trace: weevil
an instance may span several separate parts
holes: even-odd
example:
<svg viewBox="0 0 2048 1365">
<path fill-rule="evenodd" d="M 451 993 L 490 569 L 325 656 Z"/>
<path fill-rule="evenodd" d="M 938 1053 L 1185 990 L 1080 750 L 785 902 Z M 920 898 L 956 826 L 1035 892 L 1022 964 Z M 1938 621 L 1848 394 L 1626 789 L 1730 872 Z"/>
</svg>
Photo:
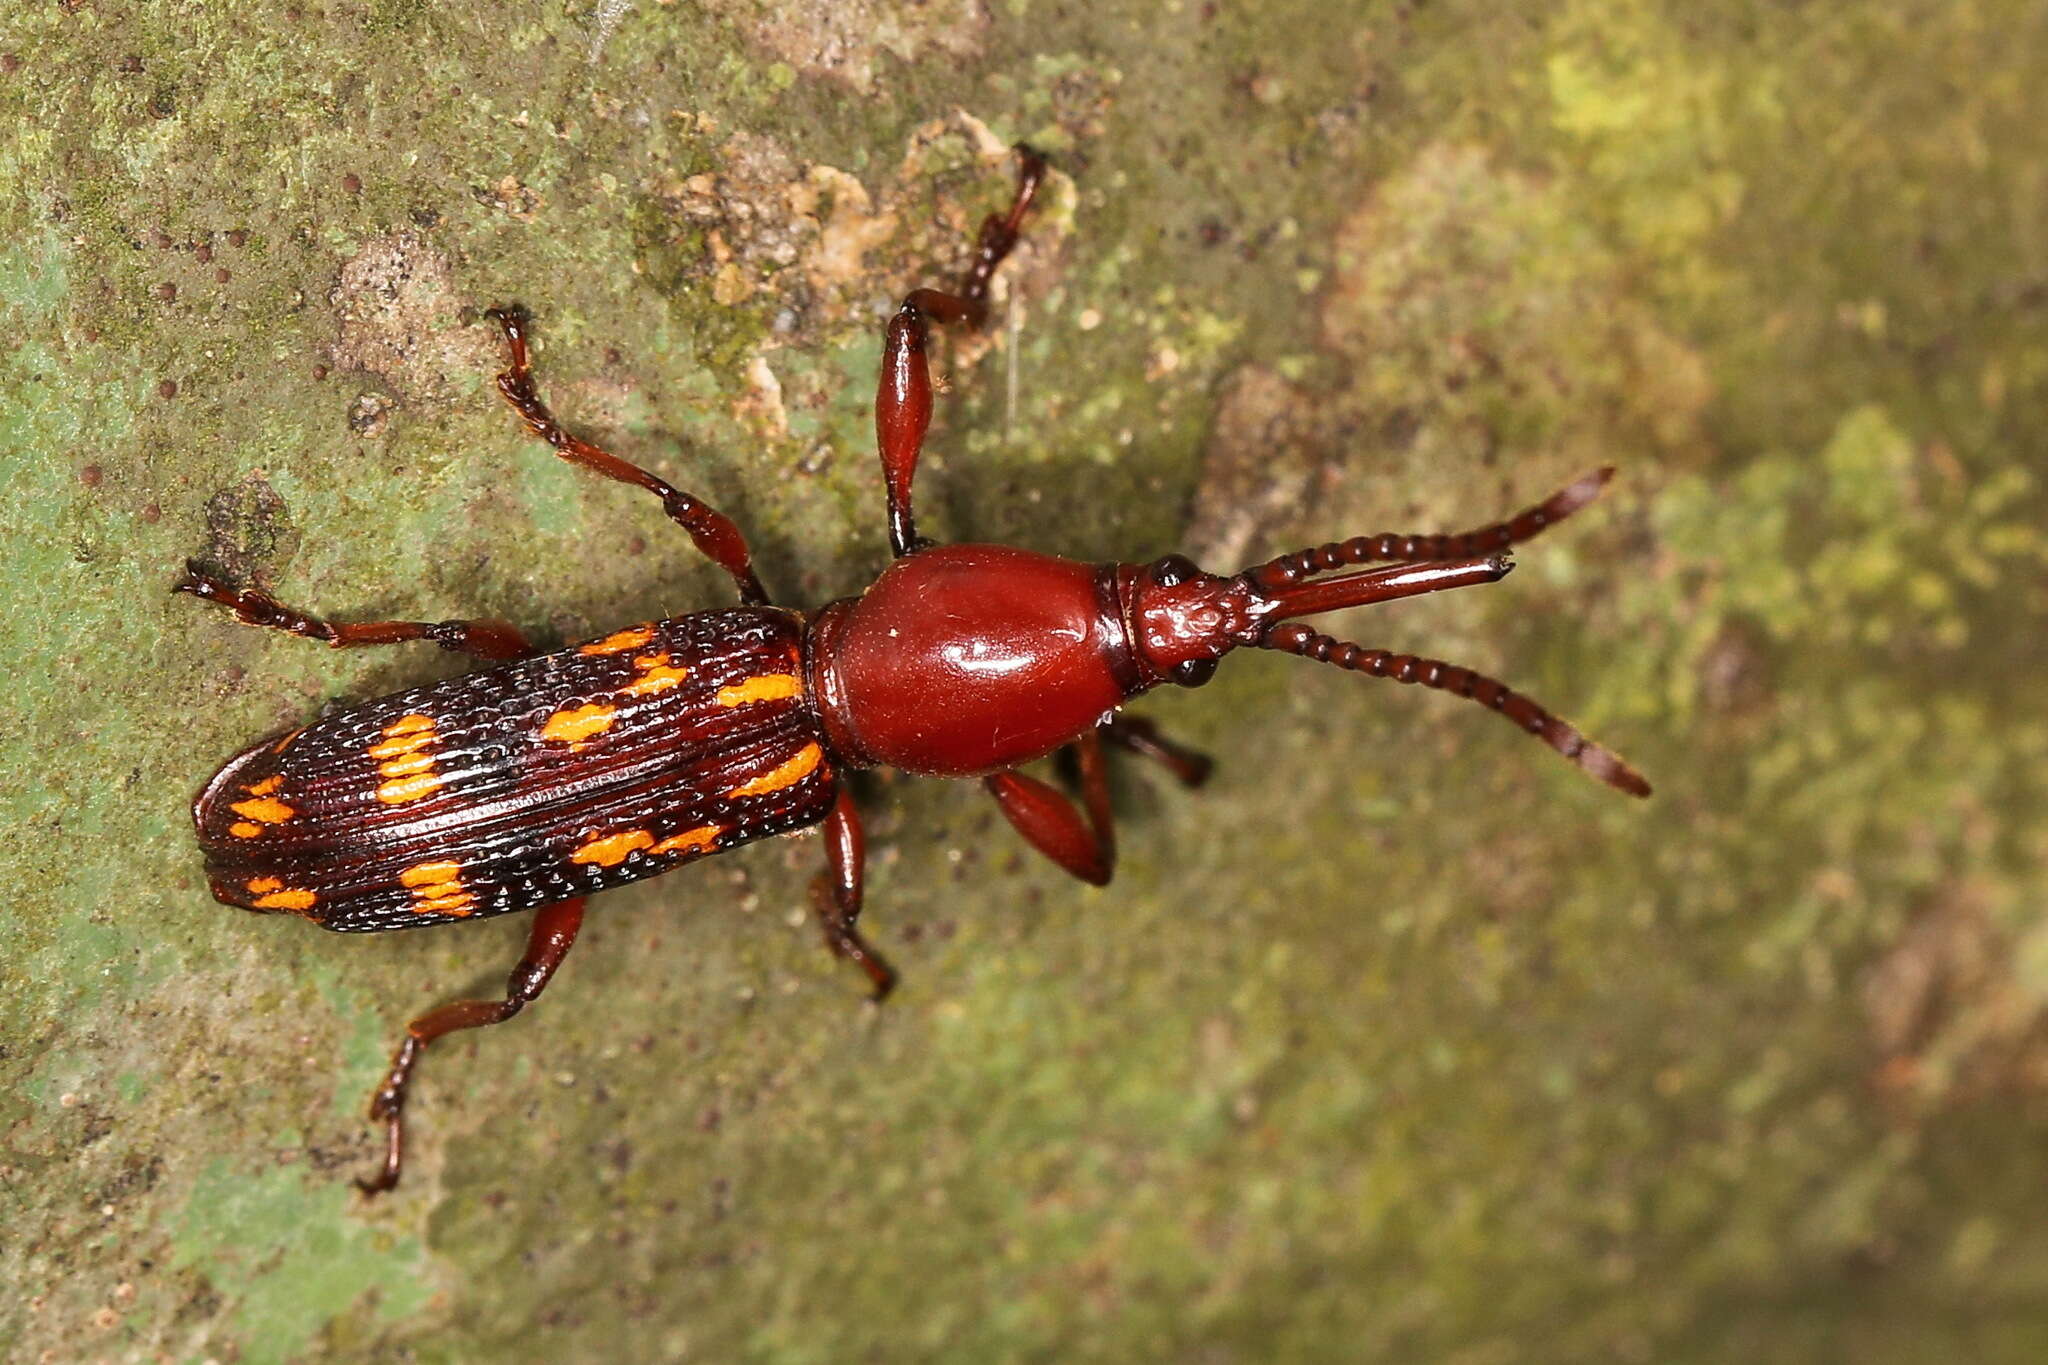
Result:
<svg viewBox="0 0 2048 1365">
<path fill-rule="evenodd" d="M 198 793 L 193 813 L 212 893 L 229 906 L 299 916 L 332 931 L 378 932 L 538 911 L 502 998 L 449 1002 L 410 1021 L 369 1111 L 385 1128 L 382 1168 L 357 1184 L 370 1195 L 395 1187 L 403 1171 L 405 1103 L 422 1051 L 444 1034 L 505 1022 L 539 997 L 576 940 L 587 897 L 754 841 L 823 824 L 826 868 L 812 885 L 812 904 L 830 949 L 864 969 L 876 1000 L 888 995 L 896 975 L 861 932 L 865 838 L 845 774 L 879 764 L 926 776 L 979 780 L 1026 842 L 1083 882 L 1107 884 L 1115 857 L 1104 745 L 1154 758 L 1189 787 L 1203 782 L 1210 763 L 1120 708 L 1162 684 L 1199 687 L 1233 649 L 1263 647 L 1465 697 L 1502 713 L 1591 775 L 1636 797 L 1651 790 L 1636 770 L 1528 698 L 1467 668 L 1335 640 L 1293 618 L 1499 580 L 1511 567 L 1506 551 L 1590 503 L 1613 472 L 1600 469 L 1513 518 L 1459 534 L 1363 536 L 1296 551 L 1224 576 L 1172 553 L 1150 564 L 1089 564 L 998 544 L 937 544 L 917 534 L 911 488 L 934 402 L 927 352 L 933 324 L 983 325 L 992 275 L 1012 249 L 1048 166 L 1024 146 L 1011 204 L 983 222 L 972 262 L 955 292 L 916 288 L 887 322 L 875 415 L 892 561 L 865 591 L 808 613 L 771 603 L 738 526 L 700 499 L 563 429 L 534 385 L 525 312 L 493 309 L 510 357 L 496 387 L 529 429 L 569 462 L 647 491 L 734 582 L 740 605 L 638 624 L 551 652 L 537 652 L 518 628 L 499 620 L 333 622 L 290 608 L 260 591 L 235 588 L 191 562 L 176 589 L 228 609 L 240 620 L 344 647 L 426 640 L 493 666 L 337 711 L 237 754 Z M 1080 801 L 1018 768 L 1063 749 L 1074 756 Z"/>
</svg>

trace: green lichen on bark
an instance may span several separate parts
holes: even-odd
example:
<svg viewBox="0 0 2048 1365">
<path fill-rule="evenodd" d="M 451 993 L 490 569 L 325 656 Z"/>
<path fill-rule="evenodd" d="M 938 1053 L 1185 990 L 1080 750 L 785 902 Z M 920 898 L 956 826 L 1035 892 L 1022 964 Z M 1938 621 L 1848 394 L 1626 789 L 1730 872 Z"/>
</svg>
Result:
<svg viewBox="0 0 2048 1365">
<path fill-rule="evenodd" d="M 2048 1347 L 2048 1219 L 2038 1174 L 2048 1083 L 2048 723 L 2041 718 L 2048 420 L 2048 17 L 2019 0 L 1905 11 L 1855 4 L 1118 4 L 246 3 L 65 0 L 0 16 L 0 543 L 7 950 L 0 967 L 0 1354 L 20 1360 L 592 1359 L 2037 1360 Z M 238 629 L 165 591 L 189 554 L 335 615 L 507 616 L 554 640 L 724 598 L 653 507 L 551 461 L 493 400 L 484 306 L 520 298 L 540 317 L 542 384 L 570 421 L 736 514 L 779 594 L 809 604 L 858 589 L 883 549 L 867 407 L 889 300 L 953 267 L 1026 136 L 1061 166 L 988 340 L 958 342 L 919 498 L 931 530 L 1090 557 L 1250 556 L 1341 534 L 1476 523 L 1600 463 L 1622 467 L 1606 502 L 1530 548 L 1507 584 L 1341 623 L 1349 634 L 1498 671 L 1631 755 L 1660 786 L 1646 807 L 1603 792 L 1474 709 L 1277 658 L 1233 659 L 1209 688 L 1144 706 L 1220 763 L 1198 799 L 1141 770 L 1118 775 L 1123 864 L 1107 892 L 1081 890 L 1029 858 L 973 788 L 869 779 L 872 927 L 907 979 L 877 1012 L 797 913 L 820 849 L 810 838 L 749 851 L 607 898 L 549 996 L 516 1024 L 435 1050 L 418 1095 L 415 1164 L 400 1195 L 366 1208 L 346 1187 L 376 1147 L 358 1109 L 409 1013 L 500 979 L 523 925 L 351 941 L 214 906 L 199 877 L 182 807 L 215 761 L 259 733 L 455 666 L 417 653 L 340 655 Z"/>
</svg>

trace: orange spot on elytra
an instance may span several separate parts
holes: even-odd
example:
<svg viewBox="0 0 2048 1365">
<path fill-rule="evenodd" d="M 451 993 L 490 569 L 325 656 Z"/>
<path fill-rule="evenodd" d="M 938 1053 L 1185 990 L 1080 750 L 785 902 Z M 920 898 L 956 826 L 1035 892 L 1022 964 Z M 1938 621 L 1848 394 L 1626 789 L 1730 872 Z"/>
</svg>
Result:
<svg viewBox="0 0 2048 1365">
<path fill-rule="evenodd" d="M 290 820 L 296 813 L 295 809 L 271 797 L 262 797 L 232 804 L 228 809 L 251 820 L 269 824 L 279 824 Z"/>
<path fill-rule="evenodd" d="M 650 847 L 654 841 L 650 833 L 642 828 L 593 838 L 574 851 L 569 858 L 573 862 L 583 864 L 593 863 L 608 867 L 615 866 L 624 860 L 633 851 Z"/>
<path fill-rule="evenodd" d="M 386 804 L 400 804 L 422 798 L 443 786 L 443 779 L 435 773 L 426 772 L 386 782 L 376 789 L 375 795 L 378 800 Z"/>
<path fill-rule="evenodd" d="M 817 743 L 810 743 L 775 768 L 727 791 L 728 798 L 764 794 L 788 787 L 810 775 L 822 762 L 822 751 Z"/>
<path fill-rule="evenodd" d="M 251 902 L 255 908 L 302 911 L 314 905 L 318 899 L 314 893 L 303 889 L 285 889 L 281 880 L 275 877 L 261 877 L 246 882 L 247 890 L 257 897 Z"/>
<path fill-rule="evenodd" d="M 250 795 L 260 797 L 274 794 L 282 785 L 283 779 L 281 775 L 275 774 L 253 785 L 247 787 L 246 790 Z"/>
<path fill-rule="evenodd" d="M 437 739 L 437 734 L 430 730 L 386 740 L 370 747 L 366 752 L 373 759 L 388 759 L 402 756 L 423 748 Z"/>
<path fill-rule="evenodd" d="M 579 652 L 586 655 L 600 655 L 626 652 L 646 645 L 654 637 L 654 628 L 650 625 L 644 625 L 617 632 L 607 637 L 580 646 Z"/>
<path fill-rule="evenodd" d="M 385 740 L 368 748 L 367 755 L 379 761 L 378 772 L 388 780 L 376 789 L 375 798 L 386 804 L 399 804 L 420 798 L 439 788 L 443 780 L 433 772 L 436 758 L 431 752 L 419 752 L 439 739 L 433 718 L 413 712 L 384 728 Z"/>
<path fill-rule="evenodd" d="M 723 830 L 721 826 L 711 825 L 690 830 L 663 840 L 651 846 L 647 851 L 651 854 L 663 854 L 681 851 L 710 851 L 714 849 Z"/>
<path fill-rule="evenodd" d="M 785 699 L 801 694 L 801 682 L 792 674 L 771 674 L 747 678 L 741 682 L 721 688 L 715 699 L 719 706 L 733 707 L 754 702 Z"/>
<path fill-rule="evenodd" d="M 416 913 L 430 913 L 466 916 L 472 913 L 476 898 L 462 885 L 460 878 L 460 864 L 451 860 L 415 864 L 399 873 L 400 883 L 410 889 L 415 899 L 411 908 Z"/>
<path fill-rule="evenodd" d="M 305 727 L 301 727 L 291 732 L 278 741 L 272 750 L 273 754 L 280 754 L 292 743 L 304 733 Z"/>
<path fill-rule="evenodd" d="M 262 832 L 263 826 L 245 821 L 239 821 L 230 825 L 228 832 L 235 837 L 246 839 L 258 837 Z"/>
<path fill-rule="evenodd" d="M 636 696 L 651 695 L 679 685 L 688 675 L 688 668 L 669 666 L 670 654 L 664 653 L 636 657 L 633 665 L 645 675 L 622 688 L 624 695 Z"/>
<path fill-rule="evenodd" d="M 400 874 L 400 883 L 408 888 L 430 886 L 439 883 L 454 883 L 458 878 L 461 866 L 453 861 L 440 861 L 414 865 L 403 870 Z"/>
<path fill-rule="evenodd" d="M 551 715 L 541 731 L 541 739 L 561 743 L 576 743 L 611 728 L 616 718 L 615 708 L 594 704 L 577 708 L 560 710 Z"/>
</svg>

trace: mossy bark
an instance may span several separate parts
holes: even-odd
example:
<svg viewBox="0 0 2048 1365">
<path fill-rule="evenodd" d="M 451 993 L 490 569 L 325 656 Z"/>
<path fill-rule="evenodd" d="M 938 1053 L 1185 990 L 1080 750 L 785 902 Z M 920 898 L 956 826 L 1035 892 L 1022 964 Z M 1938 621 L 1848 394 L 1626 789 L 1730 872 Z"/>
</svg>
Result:
<svg viewBox="0 0 2048 1365">
<path fill-rule="evenodd" d="M 766 3 L 63 0 L 0 16 L 0 436 L 6 945 L 0 976 L 0 1353 L 12 1360 L 616 1359 L 2035 1361 L 2048 1352 L 2048 928 L 2043 449 L 2048 447 L 2048 12 L 2035 0 L 1925 6 L 1651 3 Z M 201 882 L 183 806 L 217 760 L 262 731 L 456 666 L 423 650 L 340 654 L 242 629 L 166 592 L 187 555 L 334 615 L 506 616 L 554 640 L 726 600 L 728 588 L 646 501 L 553 462 L 493 399 L 484 306 L 519 299 L 540 319 L 542 384 L 569 421 L 735 514 L 780 596 L 809 605 L 859 589 L 885 545 L 868 409 L 888 301 L 957 267 L 974 221 L 1007 194 L 1005 143 L 1040 142 L 1061 166 L 987 339 L 957 343 L 919 500 L 931 533 L 1129 560 L 1185 548 L 1220 562 L 1359 531 L 1454 529 L 1533 500 L 1588 466 L 1621 466 L 1608 499 L 1530 549 L 1506 584 L 1341 623 L 1347 634 L 1500 672 L 1632 757 L 1659 785 L 1647 806 L 1598 788 L 1474 708 L 1274 657 L 1232 659 L 1209 689 L 1144 707 L 1220 763 L 1199 797 L 1127 767 L 1118 881 L 1092 892 L 1029 857 L 974 787 L 872 778 L 870 921 L 906 982 L 879 1012 L 800 915 L 817 840 L 754 849 L 606 898 L 547 999 L 510 1026 L 435 1050 L 418 1093 L 416 1164 L 400 1194 L 366 1206 L 347 1183 L 375 1152 L 360 1106 L 409 1013 L 501 979 L 521 924 L 349 940 L 215 906 Z"/>
</svg>

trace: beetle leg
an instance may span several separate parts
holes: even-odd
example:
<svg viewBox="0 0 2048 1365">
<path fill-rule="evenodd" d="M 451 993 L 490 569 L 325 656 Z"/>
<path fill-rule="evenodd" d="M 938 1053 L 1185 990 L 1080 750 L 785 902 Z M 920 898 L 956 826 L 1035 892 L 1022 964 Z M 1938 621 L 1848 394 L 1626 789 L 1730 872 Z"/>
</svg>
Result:
<svg viewBox="0 0 2048 1365">
<path fill-rule="evenodd" d="M 975 255 L 957 294 L 926 288 L 912 290 L 888 324 L 876 408 L 876 428 L 885 481 L 892 552 L 900 557 L 921 546 L 915 531 L 911 503 L 912 482 L 932 411 L 932 390 L 926 353 L 930 322 L 982 325 L 987 314 L 987 290 L 994 271 L 1015 245 L 1021 223 L 1047 170 L 1045 158 L 1020 144 L 1019 183 L 1007 213 L 989 215 L 982 224 Z"/>
<path fill-rule="evenodd" d="M 1115 843 L 1104 760 L 1099 736 L 1093 730 L 1075 742 L 1086 816 L 1064 795 L 1046 783 L 1013 771 L 995 773 L 983 779 L 1007 819 L 1033 846 L 1077 878 L 1099 886 L 1110 882 L 1115 860 Z"/>
<path fill-rule="evenodd" d="M 1153 722 L 1143 717 L 1114 715 L 1097 728 L 1102 737 L 1124 749 L 1160 763 L 1184 786 L 1197 789 L 1205 783 L 1213 768 L 1213 762 L 1207 755 L 1167 739 Z"/>
<path fill-rule="evenodd" d="M 697 548 L 732 576 L 743 604 L 764 604 L 770 601 L 752 566 L 749 545 L 735 523 L 714 508 L 652 474 L 565 431 L 538 395 L 532 376 L 526 334 L 531 319 L 522 307 L 488 310 L 486 315 L 502 327 L 508 344 L 509 363 L 496 379 L 500 392 L 534 434 L 547 441 L 563 459 L 620 482 L 638 486 L 660 497 L 667 515 L 689 534 Z"/>
<path fill-rule="evenodd" d="M 429 640 L 442 647 L 494 662 L 530 656 L 534 650 L 521 631 L 511 623 L 495 619 L 430 622 L 399 621 L 333 622 L 290 609 L 259 590 L 235 590 L 203 571 L 195 561 L 187 561 L 185 577 L 173 589 L 228 608 L 242 623 L 276 629 L 342 647 Z"/>
<path fill-rule="evenodd" d="M 873 985 L 873 999 L 879 1002 L 891 992 L 897 979 L 893 968 L 867 943 L 856 927 L 863 903 L 865 851 L 862 823 L 850 792 L 842 788 L 824 825 L 829 867 L 814 880 L 811 889 L 813 906 L 828 945 L 836 955 L 853 961 L 865 971 Z"/>
<path fill-rule="evenodd" d="M 356 1183 L 367 1196 L 394 1189 L 402 1173 L 404 1104 L 420 1053 L 437 1038 L 451 1032 L 497 1024 L 517 1014 L 528 1003 L 537 999 L 573 945 L 583 917 L 585 898 L 579 897 L 542 907 L 536 915 L 525 954 L 509 976 L 504 1000 L 458 1000 L 432 1010 L 408 1023 L 406 1035 L 395 1052 L 388 1075 L 371 1100 L 370 1118 L 386 1123 L 386 1155 L 377 1176 Z"/>
</svg>

